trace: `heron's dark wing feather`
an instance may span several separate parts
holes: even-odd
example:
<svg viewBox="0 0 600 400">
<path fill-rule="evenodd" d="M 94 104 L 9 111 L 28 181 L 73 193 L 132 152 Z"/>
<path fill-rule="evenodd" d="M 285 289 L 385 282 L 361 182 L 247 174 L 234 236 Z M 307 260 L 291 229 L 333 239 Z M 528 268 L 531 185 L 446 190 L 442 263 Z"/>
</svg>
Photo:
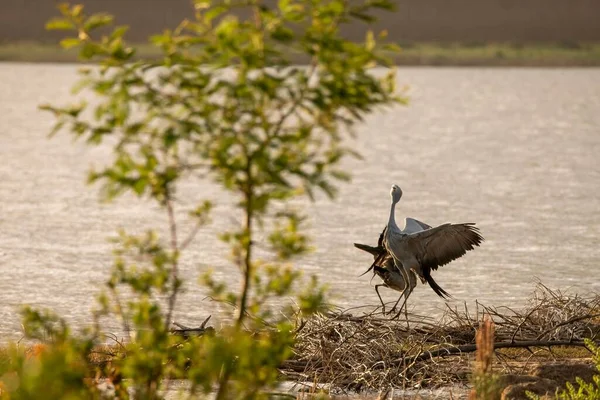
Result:
<svg viewBox="0 0 600 400">
<path fill-rule="evenodd" d="M 387 226 L 385 226 L 379 237 L 378 242 L 378 247 L 383 248 L 384 248 L 384 240 L 385 234 L 387 230 Z"/>
<path fill-rule="evenodd" d="M 404 240 L 406 240 L 410 250 L 416 257 L 423 269 L 430 269 L 435 270 L 439 267 L 449 263 L 454 260 L 463 256 L 467 251 L 472 250 L 484 240 L 474 223 L 470 223 L 452 224 L 448 223 L 440 226 L 415 233 L 407 235 Z"/>
<path fill-rule="evenodd" d="M 375 247 L 363 244 L 358 243 L 354 243 L 354 246 L 357 248 L 369 253 L 375 257 L 375 258 L 381 253 L 382 249 L 379 247 Z"/>
<path fill-rule="evenodd" d="M 376 266 L 386 265 L 390 262 L 387 258 L 391 259 L 391 256 L 387 252 L 385 248 L 382 243 L 383 241 L 383 236 L 385 232 L 385 228 L 379 239 L 378 247 L 375 247 L 358 243 L 354 243 L 355 247 L 369 253 L 374 256 L 374 261 L 371 265 L 361 276 L 367 273 L 372 270 Z"/>
</svg>

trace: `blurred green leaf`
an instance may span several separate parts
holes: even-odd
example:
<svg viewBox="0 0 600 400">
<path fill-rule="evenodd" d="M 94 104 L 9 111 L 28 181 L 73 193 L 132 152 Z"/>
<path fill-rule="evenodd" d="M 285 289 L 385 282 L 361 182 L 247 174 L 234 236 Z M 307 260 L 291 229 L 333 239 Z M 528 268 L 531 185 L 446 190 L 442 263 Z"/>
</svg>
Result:
<svg viewBox="0 0 600 400">
<path fill-rule="evenodd" d="M 84 6 L 81 4 L 76 4 L 72 6 L 70 12 L 72 16 L 76 18 L 82 15 L 83 10 Z"/>
<path fill-rule="evenodd" d="M 46 23 L 45 28 L 48 30 L 72 30 L 76 29 L 76 27 L 74 23 L 68 19 L 66 18 L 61 18 L 57 17 L 51 19 Z"/>
<path fill-rule="evenodd" d="M 228 7 L 224 6 L 221 6 L 217 5 L 212 7 L 207 11 L 203 14 L 203 18 L 204 22 L 209 23 L 211 23 L 214 19 L 219 17 L 228 11 Z"/>
<path fill-rule="evenodd" d="M 365 47 L 367 51 L 371 51 L 375 48 L 376 44 L 374 36 L 373 31 L 369 30 L 370 31 L 367 31 L 365 43 Z"/>
<path fill-rule="evenodd" d="M 197 10 L 202 10 L 210 7 L 211 5 L 211 1 L 209 0 L 193 0 L 194 6 Z"/>
<path fill-rule="evenodd" d="M 87 32 L 91 31 L 100 27 L 112 24 L 113 20 L 113 16 L 108 14 L 94 14 L 87 19 L 84 24 L 84 30 Z"/>
<path fill-rule="evenodd" d="M 118 38 L 122 38 L 129 29 L 129 27 L 127 26 L 118 26 L 112 31 L 110 35 L 110 39 L 113 40 Z"/>
<path fill-rule="evenodd" d="M 62 47 L 65 49 L 69 49 L 78 46 L 82 43 L 78 38 L 66 38 L 60 41 L 61 48 Z"/>
</svg>

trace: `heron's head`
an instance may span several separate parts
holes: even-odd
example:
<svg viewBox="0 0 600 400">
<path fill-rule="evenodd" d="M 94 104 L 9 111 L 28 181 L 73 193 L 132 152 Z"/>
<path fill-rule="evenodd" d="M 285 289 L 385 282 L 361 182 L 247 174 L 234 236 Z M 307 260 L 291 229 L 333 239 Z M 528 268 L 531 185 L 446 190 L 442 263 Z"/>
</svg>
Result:
<svg viewBox="0 0 600 400">
<path fill-rule="evenodd" d="M 403 193 L 399 186 L 394 184 L 395 185 L 392 185 L 390 193 L 392 199 L 392 203 L 394 204 L 398 202 L 401 198 Z"/>
</svg>

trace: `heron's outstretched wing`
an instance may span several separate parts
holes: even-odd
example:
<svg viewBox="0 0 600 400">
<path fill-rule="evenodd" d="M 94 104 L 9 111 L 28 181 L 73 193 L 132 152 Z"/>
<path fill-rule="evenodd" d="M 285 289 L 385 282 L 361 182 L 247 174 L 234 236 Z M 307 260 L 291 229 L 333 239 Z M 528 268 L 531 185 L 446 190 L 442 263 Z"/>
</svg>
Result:
<svg viewBox="0 0 600 400">
<path fill-rule="evenodd" d="M 472 250 L 484 240 L 474 223 L 470 223 L 452 224 L 448 223 L 437 227 L 410 234 L 404 237 L 408 249 L 418 260 L 423 270 L 433 270 L 463 256 L 467 251 Z"/>
<path fill-rule="evenodd" d="M 405 220 L 405 225 L 404 230 L 401 232 L 407 234 L 413 233 L 432 228 L 432 227 L 425 223 L 416 219 L 415 219 L 408 217 Z"/>
<path fill-rule="evenodd" d="M 393 258 L 383 246 L 381 236 L 377 247 L 375 247 L 358 243 L 354 243 L 355 247 L 369 253 L 374 257 L 375 261 L 368 270 L 364 272 L 361 276 L 367 273 L 373 268 L 377 271 L 379 267 L 379 274 L 381 277 L 383 273 L 390 273 L 390 271 L 396 271 L 395 263 Z M 453 297 L 451 295 L 438 285 L 436 281 L 431 277 L 430 270 L 427 268 L 423 270 L 423 278 L 437 295 L 446 300 Z M 401 274 L 396 274 L 395 278 L 396 280 L 403 279 Z M 400 287 L 405 285 L 394 285 Z"/>
</svg>

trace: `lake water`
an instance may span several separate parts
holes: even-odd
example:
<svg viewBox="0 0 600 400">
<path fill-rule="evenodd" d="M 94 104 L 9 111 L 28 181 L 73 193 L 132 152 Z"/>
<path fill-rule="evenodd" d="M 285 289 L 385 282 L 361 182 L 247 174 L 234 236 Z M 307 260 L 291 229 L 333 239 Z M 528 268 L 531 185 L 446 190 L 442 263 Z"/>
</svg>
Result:
<svg viewBox="0 0 600 400">
<path fill-rule="evenodd" d="M 600 290 L 600 69 L 399 68 L 398 83 L 409 85 L 410 105 L 374 114 L 359 128 L 355 145 L 365 159 L 346 162 L 346 168 L 354 174 L 353 182 L 340 186 L 340 196 L 334 202 L 321 198 L 313 204 L 304 201 L 317 251 L 296 264 L 308 274 L 315 273 L 333 289 L 333 302 L 342 307 L 379 304 L 369 276 L 359 277 L 373 259 L 352 246 L 353 242 L 375 244 L 389 213 L 389 187 L 396 182 L 405 192 L 395 214 L 400 222 L 408 215 L 434 225 L 449 222 L 476 222 L 486 240 L 481 247 L 433 273 L 437 282 L 457 299 L 451 305 L 473 304 L 476 299 L 489 305 L 523 305 L 538 279 L 549 286 L 583 293 Z M 166 218 L 154 205 L 125 198 L 110 204 L 99 204 L 97 188 L 84 185 L 88 168 L 106 161 L 110 154 L 108 147 L 88 148 L 63 133 L 52 139 L 46 138 L 54 119 L 36 108 L 42 102 L 65 103 L 70 100 L 70 88 L 76 79 L 76 65 L 0 64 L 0 273 L 0 342 L 21 337 L 18 309 L 22 303 L 52 308 L 78 326 L 87 324 L 94 299 L 111 266 L 111 244 L 106 240 L 121 226 L 133 231 L 153 227 L 165 228 Z M 218 277 L 237 282 L 237 273 L 227 260 L 228 250 L 214 236 L 239 220 L 232 207 L 233 200 L 210 183 L 199 181 L 187 182 L 181 191 L 180 217 L 193 200 L 209 198 L 216 203 L 212 224 L 201 231 L 182 261 L 182 273 L 188 280 L 185 294 L 181 296 L 175 319 L 187 325 L 197 325 L 210 313 L 214 327 L 220 322 L 217 306 L 206 299 L 196 279 L 207 266 L 214 266 Z M 439 315 L 446 305 L 426 285 L 419 285 L 411 298 L 411 310 L 417 314 Z M 397 293 L 384 290 L 387 301 L 395 298 Z"/>
</svg>

